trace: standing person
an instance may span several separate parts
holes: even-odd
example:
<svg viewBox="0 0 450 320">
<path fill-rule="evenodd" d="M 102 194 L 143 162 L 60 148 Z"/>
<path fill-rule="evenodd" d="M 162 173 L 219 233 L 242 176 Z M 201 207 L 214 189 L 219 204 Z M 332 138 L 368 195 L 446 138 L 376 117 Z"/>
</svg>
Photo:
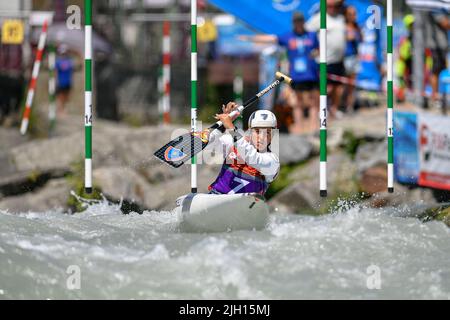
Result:
<svg viewBox="0 0 450 320">
<path fill-rule="evenodd" d="M 293 80 L 292 87 L 296 93 L 297 101 L 296 107 L 293 111 L 294 124 L 290 129 L 291 132 L 299 133 L 306 131 L 318 129 L 319 125 L 319 70 L 317 62 L 315 60 L 319 53 L 319 45 L 317 37 L 314 32 L 308 32 L 305 28 L 305 20 L 303 14 L 299 12 L 294 12 L 292 20 L 293 24 L 293 30 L 278 37 L 273 35 L 258 35 L 250 38 L 256 42 L 277 43 L 287 49 L 290 76 Z M 308 111 L 309 122 L 307 125 L 305 114 Z M 244 36 L 240 39 L 249 39 L 249 37 Z"/>
<path fill-rule="evenodd" d="M 60 44 L 57 49 L 58 56 L 57 57 L 55 66 L 57 77 L 56 98 L 57 102 L 58 114 L 64 114 L 66 105 L 69 99 L 72 86 L 72 79 L 75 66 L 73 61 L 68 52 L 68 48 L 65 44 Z"/>
<path fill-rule="evenodd" d="M 344 59 L 346 47 L 346 27 L 344 15 L 342 13 L 343 2 L 339 0 L 327 0 L 327 12 L 326 19 L 327 25 L 327 39 L 326 43 L 327 49 L 327 72 L 328 74 L 344 78 L 345 74 Z M 328 91 L 331 97 L 330 114 L 331 118 L 335 118 L 338 114 L 338 108 L 343 92 L 343 87 L 340 81 L 332 79 L 328 79 Z M 306 30 L 313 32 L 319 32 L 320 28 L 320 13 L 316 13 L 306 24 Z"/>
<path fill-rule="evenodd" d="M 318 65 L 315 59 L 318 55 L 319 43 L 315 33 L 306 31 L 305 26 L 305 20 L 303 14 L 296 11 L 293 15 L 293 31 L 285 34 L 278 38 L 279 45 L 287 48 L 290 75 L 294 81 L 292 85 L 297 97 L 297 108 L 294 108 L 294 126 L 291 132 L 299 132 L 303 131 L 302 124 L 306 130 L 313 130 L 318 129 L 319 123 L 318 117 L 319 115 L 319 72 Z M 305 112 L 309 110 L 309 125 L 306 125 Z"/>
<path fill-rule="evenodd" d="M 354 101 L 355 103 L 354 90 L 355 86 L 354 84 L 356 76 L 359 70 L 358 57 L 358 47 L 362 40 L 362 35 L 361 30 L 357 23 L 357 19 L 356 10 L 354 6 L 349 6 L 345 8 L 346 32 L 346 48 L 344 62 L 345 70 L 348 78 L 350 79 L 351 83 L 346 86 L 346 105 L 347 111 L 354 111 Z"/>
<path fill-rule="evenodd" d="M 450 19 L 447 11 L 434 11 L 428 13 L 425 28 L 425 46 L 431 50 L 432 58 L 433 61 L 432 72 L 430 79 L 432 90 L 432 103 L 435 105 L 439 103 L 438 86 L 438 79 L 440 72 L 446 68 L 446 56 L 449 45 L 448 40 L 448 32 L 450 29 Z"/>
</svg>

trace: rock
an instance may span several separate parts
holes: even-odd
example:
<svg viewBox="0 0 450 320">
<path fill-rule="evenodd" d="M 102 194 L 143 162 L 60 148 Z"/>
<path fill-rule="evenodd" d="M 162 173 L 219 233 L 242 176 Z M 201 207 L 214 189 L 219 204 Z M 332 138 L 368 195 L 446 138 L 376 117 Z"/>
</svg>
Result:
<svg viewBox="0 0 450 320">
<path fill-rule="evenodd" d="M 363 172 L 361 177 L 360 182 L 361 191 L 367 194 L 371 195 L 376 193 L 385 191 L 387 187 L 387 171 L 385 166 L 383 167 L 378 166 L 374 167 L 368 169 Z"/>
<path fill-rule="evenodd" d="M 297 213 L 303 213 L 312 211 L 316 210 L 319 203 L 319 197 L 314 193 L 318 194 L 318 190 L 314 190 L 314 188 L 308 187 L 308 182 L 298 182 L 288 187 L 280 192 L 274 197 L 269 201 L 269 205 L 278 212 Z"/>
<path fill-rule="evenodd" d="M 435 205 L 438 203 L 434 197 L 431 189 L 416 187 L 418 188 L 411 189 L 401 184 L 395 183 L 394 186 L 394 193 L 388 193 L 386 190 L 386 186 L 384 186 L 384 191 L 376 193 L 370 198 L 364 201 L 362 204 L 371 207 L 385 207 L 389 206 L 396 207 L 401 206 L 406 204 L 411 205 L 411 204 L 418 205 Z"/>
<path fill-rule="evenodd" d="M 36 188 L 39 188 L 43 186 L 51 179 L 60 178 L 69 172 L 68 171 L 60 170 L 54 170 L 52 171 L 44 172 L 34 171 L 20 172 L 11 174 L 4 176 L 0 176 L 0 198 L 3 196 L 10 196 L 17 195 L 31 191 L 32 191 Z"/>
<path fill-rule="evenodd" d="M 10 148 L 27 142 L 28 141 L 28 137 L 20 134 L 19 129 L 15 127 L 11 128 L 0 127 L 0 149 L 1 151 L 6 150 Z"/>
<path fill-rule="evenodd" d="M 27 141 L 27 137 L 22 136 L 17 128 L 6 128 L 0 127 L 0 177 L 4 175 L 8 175 L 14 173 L 16 170 L 13 160 L 8 151 L 11 148 L 17 146 L 26 142 Z"/>
<path fill-rule="evenodd" d="M 293 183 L 275 195 L 269 202 L 272 207 L 277 208 L 281 211 L 286 209 L 292 213 L 316 211 L 324 203 L 324 199 L 320 198 L 319 189 L 319 159 L 315 158 L 292 173 L 290 177 Z M 360 190 L 355 180 L 357 175 L 356 165 L 351 160 L 349 156 L 341 152 L 328 156 L 327 166 L 328 178 L 328 198 L 334 198 L 341 195 L 356 194 Z"/>
<path fill-rule="evenodd" d="M 374 108 L 361 110 L 351 115 L 347 114 L 341 119 L 330 121 L 329 128 L 340 128 L 344 131 L 351 131 L 357 139 L 363 139 L 369 141 L 379 141 L 384 139 L 386 134 L 386 110 L 382 108 Z"/>
<path fill-rule="evenodd" d="M 32 192 L 21 195 L 4 198 L 0 203 L 0 210 L 6 210 L 15 213 L 32 211 L 33 212 L 43 212 L 51 210 L 67 210 L 67 201 L 69 196 L 70 188 L 65 178 L 61 179 L 54 179 L 47 183 L 44 187 Z"/>
<path fill-rule="evenodd" d="M 307 138 L 299 135 L 279 134 L 279 144 L 273 144 L 272 151 L 278 151 L 280 162 L 282 165 L 287 164 L 293 164 L 298 163 L 307 159 L 311 156 L 312 150 L 312 145 Z"/>
<path fill-rule="evenodd" d="M 62 170 L 69 170 L 71 163 L 78 159 L 81 160 L 84 150 L 83 151 L 82 134 L 75 134 L 70 136 L 56 139 L 32 141 L 10 149 L 10 153 L 17 171 L 34 171 L 32 170 L 46 171 L 55 169 Z"/>
<path fill-rule="evenodd" d="M 344 136 L 344 130 L 339 127 L 332 127 L 327 130 L 327 150 L 332 151 L 336 150 L 342 145 Z M 311 143 L 312 147 L 312 155 L 320 155 L 320 131 L 317 131 L 313 134 L 308 136 L 307 139 Z"/>
<path fill-rule="evenodd" d="M 12 158 L 8 153 L 4 152 L 0 152 L 0 176 L 8 175 L 12 174 L 16 172 L 16 169 Z"/>
<path fill-rule="evenodd" d="M 142 177 L 135 171 L 127 167 L 104 167 L 93 170 L 93 178 L 94 184 L 98 186 L 106 197 L 115 201 L 122 199 L 132 203 L 135 203 L 142 208 L 147 209 L 156 209 L 160 208 L 163 202 L 165 190 L 153 187 Z"/>
<path fill-rule="evenodd" d="M 160 209 L 169 210 L 175 208 L 175 200 L 180 196 L 191 192 L 191 183 L 190 166 L 188 165 L 184 165 L 188 171 L 183 175 L 179 177 L 169 181 L 165 181 L 151 186 L 165 191 L 161 197 L 163 203 Z M 216 178 L 220 170 L 220 166 L 200 165 L 198 167 L 197 185 L 199 193 L 203 192 L 208 193 L 208 187 Z"/>
<path fill-rule="evenodd" d="M 361 145 L 358 149 L 355 157 L 355 161 L 358 167 L 358 172 L 362 173 L 368 169 L 373 167 L 380 166 L 386 166 L 387 158 L 387 142 L 371 142 L 373 143 L 368 143 Z"/>
</svg>

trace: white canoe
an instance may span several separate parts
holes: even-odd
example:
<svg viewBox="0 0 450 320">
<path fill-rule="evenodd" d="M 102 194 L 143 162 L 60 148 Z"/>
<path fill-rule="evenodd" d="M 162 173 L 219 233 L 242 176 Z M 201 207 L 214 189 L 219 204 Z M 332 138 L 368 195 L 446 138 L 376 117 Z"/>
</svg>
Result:
<svg viewBox="0 0 450 320">
<path fill-rule="evenodd" d="M 177 199 L 177 206 L 181 215 L 180 224 L 180 230 L 184 232 L 223 232 L 235 230 L 257 230 L 262 229 L 267 225 L 269 214 L 269 209 L 262 196 L 255 194 L 239 194 L 227 195 L 205 194 L 200 193 L 196 194 L 189 194 Z"/>
</svg>

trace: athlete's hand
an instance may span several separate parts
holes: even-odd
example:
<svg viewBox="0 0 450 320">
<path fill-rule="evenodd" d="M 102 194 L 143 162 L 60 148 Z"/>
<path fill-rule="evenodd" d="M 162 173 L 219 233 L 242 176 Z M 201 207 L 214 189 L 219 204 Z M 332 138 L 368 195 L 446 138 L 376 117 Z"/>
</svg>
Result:
<svg viewBox="0 0 450 320">
<path fill-rule="evenodd" d="M 234 102 L 230 102 L 226 104 L 228 105 L 222 105 L 222 110 L 224 114 L 228 114 L 237 109 L 238 108 L 238 104 Z"/>
<path fill-rule="evenodd" d="M 229 114 L 224 113 L 222 114 L 217 114 L 215 115 L 215 119 L 220 120 L 223 124 L 226 129 L 233 129 L 235 128 L 233 122 L 234 118 L 233 120 L 229 115 Z M 236 117 L 239 116 L 239 112 L 236 116 Z"/>
<path fill-rule="evenodd" d="M 193 135 L 198 137 L 202 139 L 203 140 L 208 141 L 210 132 L 210 129 L 203 129 L 205 130 L 195 132 L 194 134 L 193 132 Z"/>
</svg>

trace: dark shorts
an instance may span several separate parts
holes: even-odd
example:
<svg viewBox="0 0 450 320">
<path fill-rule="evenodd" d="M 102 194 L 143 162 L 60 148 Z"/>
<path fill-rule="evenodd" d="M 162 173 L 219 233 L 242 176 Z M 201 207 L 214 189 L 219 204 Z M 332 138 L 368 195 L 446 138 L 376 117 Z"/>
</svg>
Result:
<svg viewBox="0 0 450 320">
<path fill-rule="evenodd" d="M 342 76 L 340 77 L 345 77 L 346 75 L 345 67 L 343 62 L 339 62 L 339 63 L 328 64 L 327 67 L 327 73 L 331 75 Z M 341 84 L 342 82 L 330 79 L 327 79 L 328 83 L 333 84 Z"/>
<path fill-rule="evenodd" d="M 57 87 L 56 92 L 57 94 L 62 93 L 69 93 L 71 90 L 71 86 L 63 86 L 61 87 Z"/>
<path fill-rule="evenodd" d="M 446 54 L 447 54 L 446 50 L 434 49 L 431 50 L 432 54 L 433 63 L 432 72 L 432 73 L 438 75 L 442 70 L 446 69 Z"/>
<path fill-rule="evenodd" d="M 292 85 L 292 88 L 296 91 L 308 91 L 315 90 L 319 88 L 319 82 L 317 81 L 294 81 Z"/>
</svg>

